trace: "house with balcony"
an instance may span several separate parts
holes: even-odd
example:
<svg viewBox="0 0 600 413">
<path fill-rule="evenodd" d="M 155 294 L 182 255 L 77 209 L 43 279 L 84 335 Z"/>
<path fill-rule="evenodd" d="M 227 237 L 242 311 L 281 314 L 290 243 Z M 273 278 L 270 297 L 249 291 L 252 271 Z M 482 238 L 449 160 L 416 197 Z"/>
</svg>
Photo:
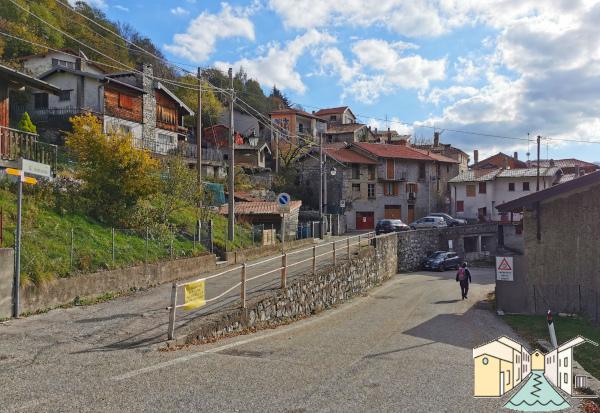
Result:
<svg viewBox="0 0 600 413">
<path fill-rule="evenodd" d="M 351 124 L 356 123 L 357 118 L 348 106 L 344 106 L 342 107 L 328 108 L 322 109 L 313 113 L 313 115 L 326 120 L 328 124 Z"/>
<path fill-rule="evenodd" d="M 60 95 L 61 89 L 55 85 L 40 80 L 6 66 L 0 64 L 0 167 L 16 167 L 19 157 L 47 164 L 54 170 L 56 159 L 56 147 L 39 141 L 37 134 L 23 132 L 11 127 L 16 125 L 19 119 L 11 117 L 10 108 L 10 92 L 26 87 L 35 88 L 51 95 Z"/>
<path fill-rule="evenodd" d="M 458 168 L 460 172 L 468 170 L 469 156 L 468 154 L 460 149 L 455 147 L 450 144 L 445 144 L 440 142 L 440 132 L 435 131 L 433 138 L 433 142 L 428 144 L 414 144 L 410 146 L 414 148 L 425 150 L 451 158 L 458 162 Z"/>
<path fill-rule="evenodd" d="M 272 111 L 269 115 L 274 127 L 274 136 L 275 140 L 280 142 L 294 145 L 303 144 L 308 141 L 317 142 L 320 134 L 325 133 L 327 129 L 327 121 L 313 114 L 298 109 L 289 108 Z"/>
<path fill-rule="evenodd" d="M 338 123 L 336 124 L 328 124 L 327 130 L 324 135 L 325 142 L 328 143 L 344 142 L 349 144 L 356 142 L 375 142 L 375 137 L 369 126 L 358 123 L 354 123 L 344 124 Z"/>
</svg>

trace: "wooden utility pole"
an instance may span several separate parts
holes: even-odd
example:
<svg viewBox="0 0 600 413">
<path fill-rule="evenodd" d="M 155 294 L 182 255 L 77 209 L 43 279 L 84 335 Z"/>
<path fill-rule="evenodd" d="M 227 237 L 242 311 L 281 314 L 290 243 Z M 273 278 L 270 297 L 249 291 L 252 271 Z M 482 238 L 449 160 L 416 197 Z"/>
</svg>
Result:
<svg viewBox="0 0 600 413">
<path fill-rule="evenodd" d="M 196 129 L 196 149 L 197 169 L 197 173 L 198 189 L 202 195 L 203 186 L 202 185 L 202 172 L 201 168 L 202 154 L 201 143 L 202 145 L 202 140 L 201 136 L 202 132 L 202 122 L 201 115 L 202 111 L 201 82 L 201 68 L 198 67 L 197 75 L 198 81 L 198 95 L 197 99 L 198 101 Z"/>
<path fill-rule="evenodd" d="M 540 191 L 540 153 L 541 137 L 539 134 L 537 137 L 537 174 L 536 191 Z"/>
<path fill-rule="evenodd" d="M 234 185 L 235 174 L 234 169 L 234 155 L 235 147 L 234 124 L 234 96 L 233 73 L 231 67 L 228 72 L 231 86 L 231 93 L 229 105 L 230 117 L 229 144 L 229 181 L 228 179 L 229 184 L 228 210 L 228 238 L 230 241 L 234 241 L 235 235 L 235 211 L 234 196 L 235 192 Z"/>
</svg>

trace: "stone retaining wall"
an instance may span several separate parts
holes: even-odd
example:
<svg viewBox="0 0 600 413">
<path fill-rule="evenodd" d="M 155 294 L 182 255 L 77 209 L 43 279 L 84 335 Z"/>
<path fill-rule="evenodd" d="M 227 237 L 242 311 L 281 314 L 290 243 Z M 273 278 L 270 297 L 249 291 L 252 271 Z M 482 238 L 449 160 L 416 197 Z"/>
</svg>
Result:
<svg viewBox="0 0 600 413">
<path fill-rule="evenodd" d="M 105 271 L 66 278 L 60 278 L 39 287 L 28 286 L 21 289 L 21 313 L 27 313 L 47 309 L 71 302 L 77 297 L 97 296 L 109 292 L 122 292 L 134 289 L 145 288 L 194 276 L 201 272 L 208 271 L 216 268 L 216 257 L 210 253 L 197 257 L 167 261 L 109 271 Z"/>
<path fill-rule="evenodd" d="M 396 274 L 397 262 L 397 237 L 392 234 L 373 241 L 377 246 L 364 247 L 350 260 L 340 260 L 335 267 L 330 266 L 318 271 L 315 275 L 309 274 L 295 277 L 288 281 L 288 287 L 252 296 L 247 300 L 247 309 L 242 309 L 236 306 L 224 311 L 197 319 L 176 331 L 177 344 L 216 337 L 254 327 L 262 327 L 280 323 L 284 321 L 311 315 L 346 301 L 384 282 Z"/>
<path fill-rule="evenodd" d="M 0 319 L 12 317 L 12 291 L 14 272 L 14 254 L 13 249 L 0 249 Z"/>
</svg>

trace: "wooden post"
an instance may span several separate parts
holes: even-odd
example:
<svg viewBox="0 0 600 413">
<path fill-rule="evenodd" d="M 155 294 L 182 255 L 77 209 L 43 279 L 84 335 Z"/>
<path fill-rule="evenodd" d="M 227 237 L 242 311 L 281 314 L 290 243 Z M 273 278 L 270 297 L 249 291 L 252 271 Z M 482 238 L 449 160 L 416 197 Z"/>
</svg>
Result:
<svg viewBox="0 0 600 413">
<path fill-rule="evenodd" d="M 360 250 L 361 244 L 361 236 L 359 233 L 358 238 L 358 246 Z"/>
<path fill-rule="evenodd" d="M 316 273 L 316 246 L 313 246 L 312 254 L 312 274 L 315 275 Z"/>
<path fill-rule="evenodd" d="M 168 336 L 169 341 L 174 339 L 175 323 L 176 314 L 177 296 L 177 284 L 173 282 L 172 286 L 171 297 L 171 303 L 169 315 Z"/>
<path fill-rule="evenodd" d="M 246 308 L 246 284 L 247 264 L 243 263 L 241 270 L 241 290 L 240 294 L 241 306 L 242 308 Z"/>
<path fill-rule="evenodd" d="M 287 274 L 287 253 L 282 254 L 282 258 L 281 281 L 281 288 L 284 289 L 286 288 Z"/>
<path fill-rule="evenodd" d="M 335 267 L 336 263 L 336 248 L 335 241 L 334 240 L 332 244 L 333 248 L 333 251 L 332 249 L 333 255 L 333 264 Z"/>
</svg>

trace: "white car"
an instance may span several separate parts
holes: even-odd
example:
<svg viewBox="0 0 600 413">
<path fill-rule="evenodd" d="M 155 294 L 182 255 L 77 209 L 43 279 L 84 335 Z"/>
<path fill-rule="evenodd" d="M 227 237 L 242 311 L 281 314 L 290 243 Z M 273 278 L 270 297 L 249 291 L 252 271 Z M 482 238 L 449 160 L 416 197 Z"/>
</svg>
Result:
<svg viewBox="0 0 600 413">
<path fill-rule="evenodd" d="M 411 229 L 437 228 L 446 228 L 447 226 L 446 222 L 443 217 L 435 216 L 427 216 L 417 220 L 410 224 Z"/>
</svg>

